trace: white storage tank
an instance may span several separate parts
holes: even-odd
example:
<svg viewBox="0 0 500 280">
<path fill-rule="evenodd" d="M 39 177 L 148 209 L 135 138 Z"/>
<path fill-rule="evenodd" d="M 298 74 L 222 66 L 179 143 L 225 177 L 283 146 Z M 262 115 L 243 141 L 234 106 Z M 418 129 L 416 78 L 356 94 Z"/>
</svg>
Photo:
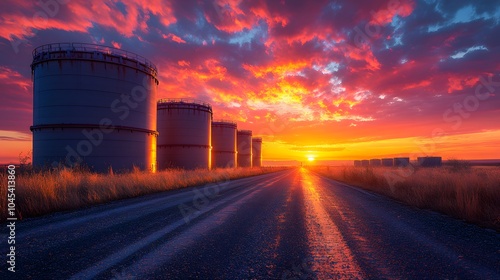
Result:
<svg viewBox="0 0 500 280">
<path fill-rule="evenodd" d="M 248 130 L 238 130 L 237 133 L 237 166 L 240 167 L 252 167 L 252 131 Z"/>
<path fill-rule="evenodd" d="M 195 100 L 185 99 L 163 99 L 158 101 L 157 108 L 157 127 L 159 134 L 158 139 L 157 154 L 159 169 L 173 168 L 192 169 L 202 168 L 211 169 L 211 134 L 212 108 L 209 104 Z"/>
<path fill-rule="evenodd" d="M 212 140 L 212 168 L 232 168 L 236 167 L 237 159 L 237 145 L 236 141 L 237 135 L 237 126 L 236 122 L 225 120 L 214 120 L 212 123 Z"/>
<path fill-rule="evenodd" d="M 261 167 L 262 165 L 262 138 L 260 137 L 253 137 L 252 140 L 252 166 L 255 167 Z"/>
<path fill-rule="evenodd" d="M 33 133 L 33 165 L 38 167 L 60 165 L 72 166 L 81 165 L 86 166 L 95 171 L 106 172 L 111 166 L 115 171 L 128 170 L 134 166 L 155 172 L 156 168 L 156 99 L 158 83 L 157 70 L 154 64 L 139 55 L 111 47 L 80 43 L 56 43 L 38 47 L 33 52 L 33 61 L 31 65 L 33 80 L 33 125 L 30 129 Z"/>
</svg>

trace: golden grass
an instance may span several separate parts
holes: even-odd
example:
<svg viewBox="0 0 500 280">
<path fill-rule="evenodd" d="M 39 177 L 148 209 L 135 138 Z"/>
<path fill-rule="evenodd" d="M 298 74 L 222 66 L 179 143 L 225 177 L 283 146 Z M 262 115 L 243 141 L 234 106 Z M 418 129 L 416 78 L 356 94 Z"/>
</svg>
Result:
<svg viewBox="0 0 500 280">
<path fill-rule="evenodd" d="M 310 167 L 311 170 L 336 180 L 357 186 L 383 194 L 410 205 L 426 209 L 436 210 L 445 214 L 500 231 L 500 167 L 480 167 L 470 168 L 459 171 L 449 167 L 431 168 L 393 168 L 381 167 L 375 168 L 353 167 Z"/>
<path fill-rule="evenodd" d="M 246 177 L 273 172 L 286 169 L 282 167 L 263 167 L 259 168 L 244 168 L 207 170 L 203 169 L 195 170 L 170 170 L 154 173 L 150 173 L 137 170 L 123 174 L 99 174 L 80 170 L 62 169 L 54 171 L 34 172 L 23 172 L 16 174 L 16 207 L 18 211 L 17 216 L 23 218 L 32 217 L 59 211 L 82 208 L 91 205 L 163 191 Z M 7 172 L 1 172 L 0 179 L 4 187 L 0 188 L 1 221 L 5 221 L 7 216 Z"/>
</svg>

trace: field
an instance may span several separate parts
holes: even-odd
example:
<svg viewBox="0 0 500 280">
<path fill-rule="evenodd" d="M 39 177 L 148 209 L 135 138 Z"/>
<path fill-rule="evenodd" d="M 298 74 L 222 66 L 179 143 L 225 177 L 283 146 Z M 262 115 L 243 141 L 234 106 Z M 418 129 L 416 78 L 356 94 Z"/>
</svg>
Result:
<svg viewBox="0 0 500 280">
<path fill-rule="evenodd" d="M 223 181 L 274 172 L 285 168 L 279 167 L 263 167 L 261 168 L 243 168 L 207 170 L 203 169 L 197 170 L 168 170 L 152 174 L 138 170 L 124 174 L 100 174 L 79 170 L 63 169 L 54 171 L 36 172 L 27 171 L 16 174 L 16 200 L 17 216 L 23 218 L 38 216 L 54 212 L 81 208 L 110 201 L 134 197 L 152 193 Z M 0 175 L 0 180 L 5 185 L 0 189 L 1 221 L 5 221 L 7 213 L 7 195 L 6 191 L 7 179 L 7 173 L 3 171 Z"/>
<path fill-rule="evenodd" d="M 500 231 L 500 167 L 473 167 L 456 165 L 452 167 L 428 168 L 417 168 L 409 167 L 405 168 L 375 167 L 371 168 L 363 167 L 308 167 L 313 171 L 331 178 L 340 181 L 382 194 L 410 205 L 425 209 L 431 209 L 473 223 Z"/>
</svg>

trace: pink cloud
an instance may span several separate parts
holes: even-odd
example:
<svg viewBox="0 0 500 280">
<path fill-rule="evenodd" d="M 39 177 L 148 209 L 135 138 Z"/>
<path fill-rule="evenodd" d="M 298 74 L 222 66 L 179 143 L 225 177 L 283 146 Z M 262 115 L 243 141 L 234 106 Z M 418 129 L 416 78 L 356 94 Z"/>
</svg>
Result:
<svg viewBox="0 0 500 280">
<path fill-rule="evenodd" d="M 163 35 L 161 36 L 165 39 L 168 39 L 177 43 L 186 43 L 186 41 L 185 41 L 181 38 L 175 35 L 175 34 L 170 33 L 167 35 Z"/>
<path fill-rule="evenodd" d="M 21 38 L 26 38 L 34 35 L 35 30 L 57 29 L 66 31 L 87 32 L 91 28 L 97 24 L 114 30 L 127 37 L 135 36 L 135 31 L 140 31 L 147 32 L 148 27 L 146 23 L 151 14 L 158 16 L 161 22 L 165 27 L 176 22 L 173 12 L 168 2 L 164 4 L 161 0 L 147 1 L 139 0 L 127 1 L 125 8 L 126 14 L 120 12 L 116 3 L 112 3 L 95 0 L 83 2 L 70 1 L 66 4 L 61 4 L 54 0 L 55 6 L 40 6 L 35 2 L 9 1 L 8 5 L 15 7 L 15 12 L 10 13 L 0 12 L 0 36 L 11 41 L 14 37 Z"/>
<path fill-rule="evenodd" d="M 396 1 L 388 1 L 386 6 L 381 8 L 376 11 L 371 11 L 372 19 L 371 17 L 370 24 L 385 25 L 391 22 L 394 16 L 398 15 L 402 17 L 406 17 L 411 14 L 415 7 L 415 3 L 411 0 L 400 0 Z"/>
<path fill-rule="evenodd" d="M 111 43 L 113 47 L 118 48 L 116 49 L 121 49 L 122 44 L 114 41 L 111 42 Z"/>
</svg>

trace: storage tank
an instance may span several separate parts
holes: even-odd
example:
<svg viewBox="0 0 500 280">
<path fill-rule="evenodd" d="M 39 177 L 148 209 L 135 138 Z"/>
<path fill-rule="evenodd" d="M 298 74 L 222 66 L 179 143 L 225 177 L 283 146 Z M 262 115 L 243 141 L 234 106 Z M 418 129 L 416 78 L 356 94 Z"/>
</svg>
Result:
<svg viewBox="0 0 500 280">
<path fill-rule="evenodd" d="M 238 130 L 237 133 L 237 166 L 240 167 L 252 167 L 252 131 L 248 130 Z"/>
<path fill-rule="evenodd" d="M 373 167 L 381 166 L 381 160 L 379 159 L 370 159 L 370 166 L 375 166 Z"/>
<path fill-rule="evenodd" d="M 361 166 L 365 167 L 369 166 L 370 161 L 368 160 L 361 160 Z"/>
<path fill-rule="evenodd" d="M 38 167 L 61 164 L 69 166 L 84 165 L 95 171 L 104 172 L 111 167 L 116 171 L 131 169 L 133 166 L 152 171 L 156 171 L 156 99 L 158 83 L 156 66 L 146 59 L 136 54 L 111 47 L 80 43 L 55 43 L 38 47 L 33 52 L 33 61 L 31 65 L 33 81 L 33 124 L 30 128 L 33 133 L 33 165 Z"/>
<path fill-rule="evenodd" d="M 394 158 L 394 166 L 399 167 L 406 167 L 410 165 L 410 159 L 407 157 L 397 157 L 399 158 Z"/>
<path fill-rule="evenodd" d="M 260 137 L 253 137 L 252 140 L 252 166 L 255 167 L 261 167 L 262 165 L 262 138 Z"/>
<path fill-rule="evenodd" d="M 392 167 L 394 165 L 394 161 L 393 158 L 383 158 L 381 161 L 383 166 L 390 167 Z"/>
<path fill-rule="evenodd" d="M 361 165 L 361 160 L 354 160 L 354 166 L 356 167 L 360 167 Z"/>
<path fill-rule="evenodd" d="M 200 168 L 211 169 L 211 134 L 212 108 L 209 104 L 199 101 L 188 99 L 163 99 L 158 101 L 157 106 L 157 127 L 159 134 L 158 138 L 157 155 L 159 169 L 173 168 L 192 169 Z"/>
<path fill-rule="evenodd" d="M 237 126 L 236 122 L 225 120 L 214 120 L 212 123 L 212 140 L 212 168 L 232 168 L 236 167 L 237 157 L 237 145 L 236 141 L 237 135 Z"/>
<path fill-rule="evenodd" d="M 419 166 L 424 167 L 440 167 L 442 164 L 442 158 L 440 157 L 433 157 L 427 156 L 429 157 L 418 157 L 417 160 Z"/>
</svg>

